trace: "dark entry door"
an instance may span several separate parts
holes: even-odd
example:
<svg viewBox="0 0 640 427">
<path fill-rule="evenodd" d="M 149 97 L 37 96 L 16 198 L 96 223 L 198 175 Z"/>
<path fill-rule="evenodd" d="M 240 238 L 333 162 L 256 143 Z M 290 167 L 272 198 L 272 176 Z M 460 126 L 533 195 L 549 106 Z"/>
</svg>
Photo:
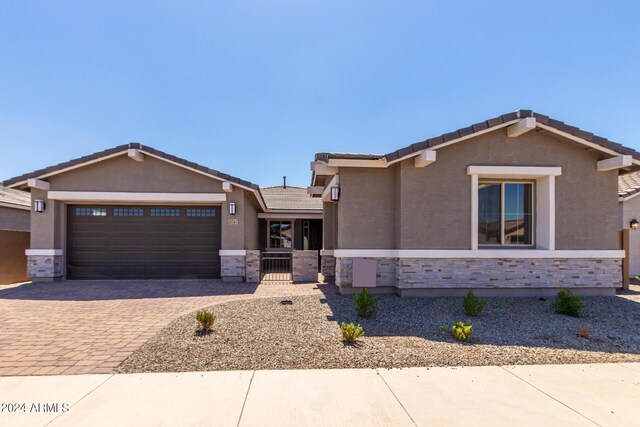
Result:
<svg viewBox="0 0 640 427">
<path fill-rule="evenodd" d="M 208 206 L 74 206 L 67 206 L 67 277 L 71 279 L 155 279 L 196 278 L 220 278 L 220 251 L 221 234 L 220 207 Z"/>
</svg>

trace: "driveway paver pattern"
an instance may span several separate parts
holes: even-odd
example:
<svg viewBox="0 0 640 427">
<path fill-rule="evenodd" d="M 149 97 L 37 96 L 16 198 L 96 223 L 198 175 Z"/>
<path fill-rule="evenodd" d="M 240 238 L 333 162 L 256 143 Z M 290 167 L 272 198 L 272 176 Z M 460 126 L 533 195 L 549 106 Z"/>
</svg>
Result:
<svg viewBox="0 0 640 427">
<path fill-rule="evenodd" d="M 146 280 L 142 281 L 67 281 L 48 283 L 32 283 L 14 287 L 0 288 L 0 376 L 31 375 L 92 374 L 109 373 L 152 336 L 177 317 L 206 306 L 238 299 L 305 295 L 335 291 L 334 286 L 325 284 L 263 284 L 225 283 L 220 280 Z"/>
</svg>

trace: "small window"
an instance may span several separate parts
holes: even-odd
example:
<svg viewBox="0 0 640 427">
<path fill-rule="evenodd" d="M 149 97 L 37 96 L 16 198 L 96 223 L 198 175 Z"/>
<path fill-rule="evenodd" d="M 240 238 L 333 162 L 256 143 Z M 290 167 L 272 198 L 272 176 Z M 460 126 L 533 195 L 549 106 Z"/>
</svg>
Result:
<svg viewBox="0 0 640 427">
<path fill-rule="evenodd" d="M 216 210 L 212 208 L 187 208 L 186 213 L 187 217 L 215 217 L 216 215 Z"/>
<path fill-rule="evenodd" d="M 113 215 L 117 217 L 140 217 L 144 216 L 144 212 L 143 208 L 114 208 L 113 211 Z"/>
<path fill-rule="evenodd" d="M 478 244 L 483 245 L 512 245 L 529 246 L 533 245 L 533 183 L 508 182 L 496 183 L 485 182 L 479 184 L 478 193 Z"/>
<path fill-rule="evenodd" d="M 178 208 L 151 208 L 150 211 L 150 216 L 155 217 L 179 217 L 180 215 L 180 209 Z"/>
<path fill-rule="evenodd" d="M 293 229 L 291 221 L 270 221 L 269 226 L 270 230 L 269 239 L 269 248 L 280 249 L 292 249 L 293 237 Z"/>
<path fill-rule="evenodd" d="M 78 216 L 107 216 L 107 210 L 106 208 L 84 207 L 79 207 L 75 208 L 75 215 Z"/>
</svg>

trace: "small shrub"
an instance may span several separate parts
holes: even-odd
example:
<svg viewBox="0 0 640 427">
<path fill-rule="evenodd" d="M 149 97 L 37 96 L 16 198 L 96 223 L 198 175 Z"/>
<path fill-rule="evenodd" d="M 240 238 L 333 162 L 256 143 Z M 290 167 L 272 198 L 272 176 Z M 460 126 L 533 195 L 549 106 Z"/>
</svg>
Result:
<svg viewBox="0 0 640 427">
<path fill-rule="evenodd" d="M 590 339 L 591 336 L 590 333 L 589 329 L 585 326 L 581 326 L 578 331 L 577 335 L 582 338 L 586 339 Z"/>
<path fill-rule="evenodd" d="M 200 325 L 200 329 L 204 331 L 210 331 L 216 319 L 216 316 L 213 311 L 203 310 L 199 310 L 196 314 L 196 319 Z"/>
<path fill-rule="evenodd" d="M 341 325 L 341 329 L 343 340 L 344 342 L 351 343 L 355 342 L 359 338 L 363 336 L 364 334 L 363 328 L 359 325 L 356 325 L 353 323 L 348 324 L 344 322 Z"/>
<path fill-rule="evenodd" d="M 467 315 L 474 316 L 479 316 L 487 302 L 486 300 L 478 299 L 472 291 L 473 290 L 469 290 L 464 300 L 464 309 Z"/>
<path fill-rule="evenodd" d="M 563 314 L 568 316 L 577 317 L 581 317 L 582 315 L 583 302 L 579 295 L 574 294 L 570 291 L 565 289 L 558 292 L 558 293 L 554 303 L 554 308 L 557 313 Z"/>
<path fill-rule="evenodd" d="M 375 315 L 377 311 L 378 298 L 374 295 L 369 293 L 367 289 L 365 288 L 358 294 L 354 296 L 355 304 L 356 308 L 356 312 L 359 317 L 367 318 Z"/>
<path fill-rule="evenodd" d="M 472 326 L 469 321 L 465 323 L 459 322 L 453 324 L 452 329 L 448 329 L 443 326 L 440 326 L 440 330 L 446 332 L 452 336 L 455 340 L 460 341 L 468 341 L 471 335 L 472 331 Z"/>
</svg>

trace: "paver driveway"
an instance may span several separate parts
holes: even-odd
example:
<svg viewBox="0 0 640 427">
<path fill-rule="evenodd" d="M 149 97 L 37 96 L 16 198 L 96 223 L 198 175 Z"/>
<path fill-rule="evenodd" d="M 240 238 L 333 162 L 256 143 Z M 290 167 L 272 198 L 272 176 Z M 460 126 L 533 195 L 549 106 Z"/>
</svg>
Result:
<svg viewBox="0 0 640 427">
<path fill-rule="evenodd" d="M 93 373 L 109 373 L 135 350 L 176 317 L 212 304 L 236 299 L 301 295 L 332 291 L 331 285 L 306 284 L 286 285 L 226 284 L 219 280 L 168 280 L 164 281 L 72 281 L 24 285 L 0 290 L 0 375 L 47 375 Z"/>
</svg>

